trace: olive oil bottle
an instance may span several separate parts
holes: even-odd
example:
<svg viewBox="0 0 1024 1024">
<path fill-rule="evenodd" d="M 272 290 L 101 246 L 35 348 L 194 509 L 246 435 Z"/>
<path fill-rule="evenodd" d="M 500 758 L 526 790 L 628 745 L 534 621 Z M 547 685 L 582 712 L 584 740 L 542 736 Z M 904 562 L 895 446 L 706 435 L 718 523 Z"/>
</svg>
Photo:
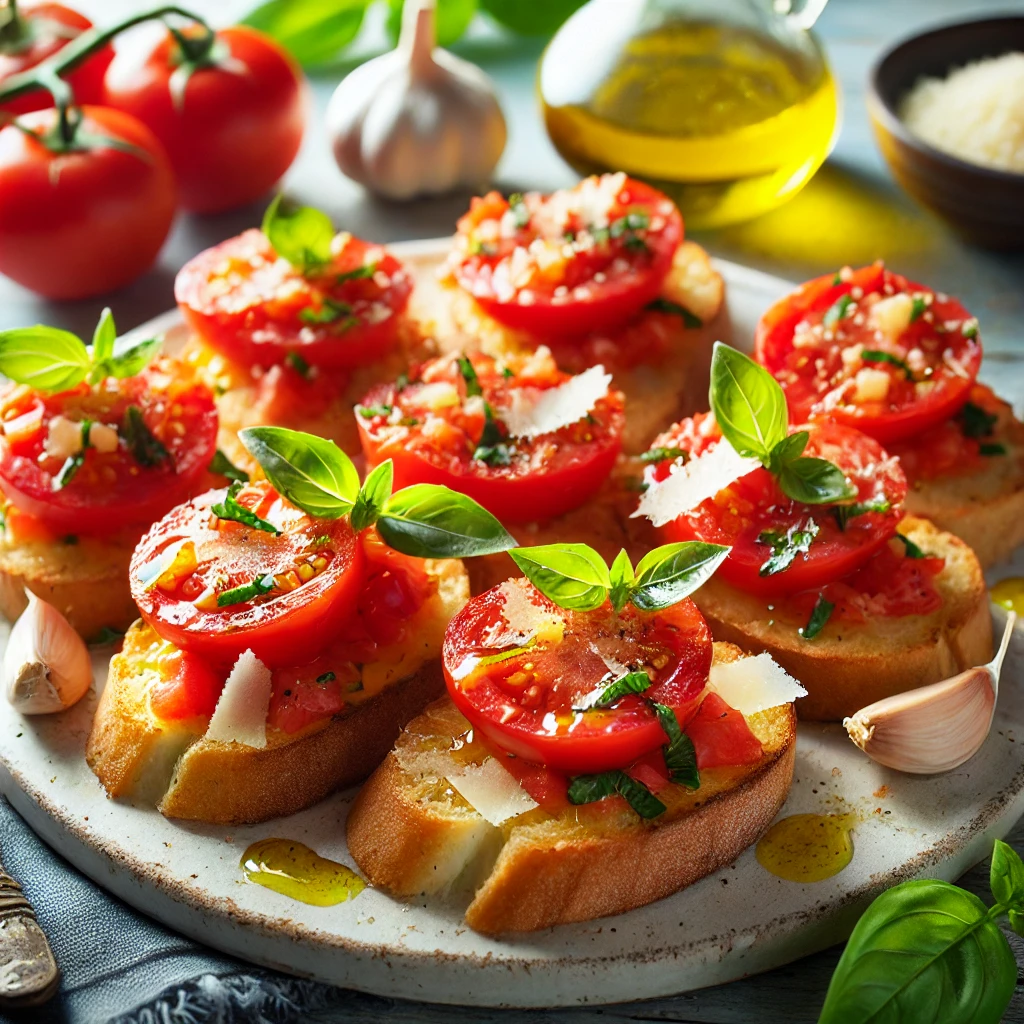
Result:
<svg viewBox="0 0 1024 1024">
<path fill-rule="evenodd" d="M 689 227 L 714 227 L 751 218 L 784 202 L 808 181 L 829 153 L 838 127 L 838 92 L 822 51 L 812 36 L 756 0 L 719 0 L 715 3 L 674 0 L 592 0 L 562 27 L 541 59 L 539 89 L 548 132 L 559 153 L 582 175 L 620 169 L 660 187 L 678 203 Z"/>
</svg>

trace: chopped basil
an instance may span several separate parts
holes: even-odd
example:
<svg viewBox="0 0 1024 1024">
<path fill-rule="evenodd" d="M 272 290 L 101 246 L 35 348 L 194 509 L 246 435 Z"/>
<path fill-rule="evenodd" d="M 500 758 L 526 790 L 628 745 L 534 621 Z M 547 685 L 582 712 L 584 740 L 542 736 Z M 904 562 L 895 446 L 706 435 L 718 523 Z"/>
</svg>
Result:
<svg viewBox="0 0 1024 1024">
<path fill-rule="evenodd" d="M 478 445 L 473 454 L 473 459 L 484 462 L 487 466 L 505 466 L 510 464 L 512 455 L 515 451 L 514 446 L 507 443 L 504 438 L 498 421 L 495 417 L 489 403 L 485 403 L 485 425 Z"/>
<path fill-rule="evenodd" d="M 645 211 L 630 212 L 610 223 L 609 230 L 611 238 L 618 238 L 629 233 L 648 229 L 650 225 L 650 217 Z"/>
<path fill-rule="evenodd" d="M 922 559 L 929 556 L 912 540 L 907 536 L 897 532 L 896 537 L 904 543 L 906 557 L 913 559 Z"/>
<path fill-rule="evenodd" d="M 989 413 L 982 407 L 968 401 L 961 409 L 959 415 L 961 430 L 965 437 L 977 439 L 991 436 L 998 419 L 997 415 Z"/>
<path fill-rule="evenodd" d="M 833 278 L 832 283 L 833 286 L 837 286 L 841 284 L 842 280 L 841 274 L 838 271 Z"/>
<path fill-rule="evenodd" d="M 664 461 L 673 460 L 681 458 L 684 465 L 689 459 L 689 454 L 687 451 L 677 447 L 670 447 L 658 446 L 643 452 L 639 457 L 640 461 L 644 463 L 659 463 Z"/>
<path fill-rule="evenodd" d="M 784 532 L 769 529 L 762 531 L 757 538 L 758 543 L 771 547 L 772 555 L 760 566 L 759 575 L 763 577 L 774 575 L 783 571 L 791 565 L 799 554 L 806 554 L 819 531 L 819 526 L 811 516 L 803 524 L 797 523 Z"/>
<path fill-rule="evenodd" d="M 819 594 L 806 626 L 799 628 L 798 633 L 804 640 L 812 640 L 819 634 L 828 621 L 834 609 L 834 603 L 827 600 L 823 595 Z"/>
<path fill-rule="evenodd" d="M 918 296 L 913 298 L 911 314 L 909 323 L 913 323 L 920 318 L 927 309 L 928 305 L 922 297 Z"/>
<path fill-rule="evenodd" d="M 171 459 L 170 453 L 162 443 L 146 426 L 140 407 L 130 404 L 126 410 L 121 434 L 125 439 L 129 449 L 137 462 L 143 467 L 152 467 Z"/>
<path fill-rule="evenodd" d="M 80 450 L 67 458 L 54 481 L 55 488 L 59 490 L 67 486 L 84 464 L 86 450 L 91 446 L 89 438 L 92 421 L 88 419 L 81 420 L 80 433 L 82 446 Z"/>
<path fill-rule="evenodd" d="M 350 684 L 347 688 L 347 692 L 352 693 L 362 691 L 364 687 L 363 681 L 360 679 Z"/>
<path fill-rule="evenodd" d="M 637 814 L 643 819 L 652 819 L 665 812 L 666 806 L 643 785 L 619 769 L 598 774 L 577 776 L 571 779 L 568 790 L 568 801 L 575 805 L 591 803 L 615 794 L 623 796 Z"/>
<path fill-rule="evenodd" d="M 335 276 L 335 283 L 340 284 L 348 281 L 372 278 L 378 268 L 378 262 L 372 262 L 361 266 L 352 270 L 340 273 Z"/>
<path fill-rule="evenodd" d="M 308 380 L 311 376 L 311 368 L 307 361 L 295 351 L 291 351 L 286 354 L 285 359 L 286 363 L 303 378 Z"/>
<path fill-rule="evenodd" d="M 515 376 L 515 372 L 506 366 L 501 369 L 502 378 L 509 379 Z"/>
<path fill-rule="evenodd" d="M 467 397 L 482 396 L 482 391 L 477 374 L 469 358 L 465 356 L 458 356 L 458 363 L 460 371 L 466 385 L 466 391 Z"/>
<path fill-rule="evenodd" d="M 849 306 L 853 304 L 853 300 L 849 294 L 843 294 L 825 313 L 823 319 L 823 325 L 827 328 L 834 326 L 843 318 Z"/>
<path fill-rule="evenodd" d="M 492 256 L 497 255 L 497 247 L 492 243 L 484 242 L 476 238 L 471 238 L 467 247 L 469 255 L 477 255 Z"/>
<path fill-rule="evenodd" d="M 677 315 L 681 317 L 686 328 L 697 328 L 703 326 L 703 321 L 689 310 L 680 304 L 660 297 L 646 304 L 645 310 L 672 315 Z"/>
<path fill-rule="evenodd" d="M 509 204 L 514 220 L 514 226 L 518 229 L 523 229 L 530 223 L 530 213 L 525 203 L 521 193 L 515 193 L 509 196 Z"/>
<path fill-rule="evenodd" d="M 850 519 L 871 512 L 886 513 L 890 508 L 890 502 L 882 495 L 864 502 L 858 502 L 847 505 L 837 505 L 832 510 L 840 529 L 844 531 Z"/>
<path fill-rule="evenodd" d="M 217 607 L 225 607 L 251 600 L 270 592 L 275 586 L 274 576 L 268 574 L 249 583 L 223 592 L 217 595 Z"/>
<path fill-rule="evenodd" d="M 979 453 L 984 456 L 997 456 L 1007 454 L 1007 449 L 1002 443 L 982 443 L 979 447 Z"/>
<path fill-rule="evenodd" d="M 665 705 L 652 701 L 651 706 L 657 716 L 662 727 L 669 738 L 669 743 L 663 747 L 666 765 L 672 781 L 692 789 L 700 789 L 700 781 L 695 749 L 691 740 L 680 728 L 676 714 L 673 709 Z"/>
<path fill-rule="evenodd" d="M 258 516 L 249 509 L 237 502 L 236 496 L 243 485 L 237 481 L 230 485 L 222 502 L 212 505 L 211 510 L 217 518 L 237 522 L 257 530 L 269 533 L 277 536 L 281 531 L 270 522 Z"/>
<path fill-rule="evenodd" d="M 328 324 L 333 323 L 343 317 L 348 317 L 355 322 L 355 318 L 351 317 L 352 307 L 346 303 L 336 301 L 326 296 L 321 307 L 307 306 L 300 310 L 298 314 L 300 320 L 307 324 Z"/>
<path fill-rule="evenodd" d="M 208 467 L 209 471 L 215 474 L 222 475 L 230 480 L 244 483 L 248 482 L 250 478 L 248 473 L 234 465 L 221 449 L 217 449 L 214 457 Z"/>
<path fill-rule="evenodd" d="M 972 339 L 976 337 L 978 333 L 978 324 L 976 319 L 972 318 L 969 321 L 965 321 L 961 329 L 962 336 L 966 339 Z"/>
<path fill-rule="evenodd" d="M 391 412 L 393 407 L 390 405 L 377 405 L 375 406 L 356 406 L 356 410 L 361 417 L 367 419 L 371 419 L 380 416 L 388 416 Z"/>
<path fill-rule="evenodd" d="M 651 686 L 651 681 L 647 673 L 642 671 L 636 671 L 628 673 L 605 688 L 595 702 L 591 706 L 595 708 L 606 708 L 628 694 L 641 694 Z"/>
<path fill-rule="evenodd" d="M 883 363 L 892 365 L 902 370 L 905 375 L 907 380 L 914 381 L 914 376 L 913 372 L 907 363 L 903 360 L 887 352 L 876 350 L 862 350 L 861 357 L 864 362 L 871 363 Z"/>
<path fill-rule="evenodd" d="M 316 683 L 322 685 L 335 681 L 337 677 L 333 671 L 329 671 L 322 674 L 315 679 Z"/>
</svg>

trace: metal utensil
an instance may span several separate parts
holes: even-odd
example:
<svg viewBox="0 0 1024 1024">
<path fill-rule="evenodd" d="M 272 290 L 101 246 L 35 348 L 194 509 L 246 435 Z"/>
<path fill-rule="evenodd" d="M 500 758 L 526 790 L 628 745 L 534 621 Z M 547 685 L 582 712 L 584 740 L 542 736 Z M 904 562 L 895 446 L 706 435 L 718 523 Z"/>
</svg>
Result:
<svg viewBox="0 0 1024 1024">
<path fill-rule="evenodd" d="M 58 988 L 60 975 L 53 953 L 45 934 L 37 921 L 34 910 L 19 885 L 0 863 L 0 1008 L 15 1008 L 39 1005 L 52 997 Z"/>
</svg>

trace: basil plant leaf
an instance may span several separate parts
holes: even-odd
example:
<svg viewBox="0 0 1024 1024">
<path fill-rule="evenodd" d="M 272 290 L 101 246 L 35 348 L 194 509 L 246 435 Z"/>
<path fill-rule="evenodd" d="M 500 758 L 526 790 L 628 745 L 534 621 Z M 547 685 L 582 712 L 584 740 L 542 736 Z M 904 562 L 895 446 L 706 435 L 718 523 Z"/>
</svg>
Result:
<svg viewBox="0 0 1024 1024">
<path fill-rule="evenodd" d="M 1008 942 L 978 896 L 943 881 L 914 879 L 891 888 L 875 899 L 855 927 L 829 986 L 818 1024 L 856 1024 L 887 1021 L 929 1021 L 946 1024 L 1000 1021 L 1016 987 L 1017 966 Z"/>
<path fill-rule="evenodd" d="M 700 778 L 695 749 L 691 739 L 681 730 L 675 711 L 666 705 L 652 701 L 651 706 L 670 742 L 663 746 L 665 761 L 671 780 L 692 789 L 700 789 Z"/>
<path fill-rule="evenodd" d="M 332 442 L 314 435 L 281 427 L 263 426 L 242 429 L 238 435 L 244 446 L 257 461 L 276 490 L 295 505 L 316 518 L 337 519 L 349 511 L 355 502 L 360 489 L 358 473 L 348 456 Z"/>
<path fill-rule="evenodd" d="M 524 574 L 542 594 L 561 607 L 572 610 L 585 611 L 599 608 L 608 597 L 612 584 L 608 568 L 604 560 L 596 551 L 584 544 L 569 543 L 544 545 L 512 549 L 509 553 Z"/>
<path fill-rule="evenodd" d="M 111 309 L 106 306 L 101 314 L 93 335 L 91 347 L 91 355 L 94 362 L 101 362 L 110 357 L 113 353 L 116 340 L 116 328 Z"/>
<path fill-rule="evenodd" d="M 364 482 L 351 513 L 351 526 L 358 532 L 374 524 L 377 520 L 392 492 L 393 482 L 393 464 L 391 459 L 387 459 L 372 470 Z"/>
<path fill-rule="evenodd" d="M 798 431 L 780 440 L 772 449 L 769 458 L 770 468 L 772 472 L 778 473 L 784 466 L 800 457 L 806 448 L 810 436 L 808 431 Z"/>
<path fill-rule="evenodd" d="M 623 796 L 637 814 L 644 819 L 652 819 L 665 812 L 666 806 L 641 783 L 619 769 L 597 774 L 576 776 L 570 779 L 567 796 L 570 803 L 576 805 L 591 803 L 616 794 Z"/>
<path fill-rule="evenodd" d="M 494 19 L 506 27 L 519 34 L 541 36 L 553 34 L 568 17 L 578 8 L 582 6 L 585 0 L 510 0 L 480 0 L 481 7 Z"/>
<path fill-rule="evenodd" d="M 157 337 L 142 339 L 118 346 L 109 356 L 101 360 L 96 360 L 94 355 L 94 365 L 89 375 L 90 381 L 94 383 L 109 377 L 123 379 L 137 375 L 150 363 L 162 347 L 162 338 Z"/>
<path fill-rule="evenodd" d="M 711 367 L 710 404 L 723 435 L 741 455 L 752 455 L 766 463 L 773 448 L 788 435 L 788 409 L 781 387 L 768 371 L 740 352 L 720 342 L 715 342 Z"/>
<path fill-rule="evenodd" d="M 1012 847 L 997 839 L 994 844 L 990 872 L 990 885 L 993 896 L 998 903 L 1007 906 L 1024 903 L 1024 863 Z"/>
<path fill-rule="evenodd" d="M 416 484 L 398 491 L 387 500 L 376 524 L 378 532 L 388 545 L 399 552 L 417 557 L 462 558 L 501 552 L 514 548 L 516 541 L 493 515 L 467 496 L 436 484 Z"/>
<path fill-rule="evenodd" d="M 268 0 L 258 6 L 243 19 L 242 23 L 263 32 L 276 40 L 304 67 L 323 65 L 332 60 L 355 39 L 361 26 L 365 10 L 371 4 L 369 0 L 287 0 Z"/>
<path fill-rule="evenodd" d="M 209 472 L 221 475 L 232 481 L 247 483 L 250 478 L 248 472 L 234 465 L 225 453 L 218 448 L 208 467 Z"/>
<path fill-rule="evenodd" d="M 278 256 L 286 260 L 303 273 L 315 270 L 329 262 L 332 258 L 331 245 L 335 232 L 330 218 L 318 209 L 287 203 L 282 195 L 277 195 L 263 217 L 262 229 Z"/>
<path fill-rule="evenodd" d="M 654 611 L 670 607 L 691 594 L 711 577 L 730 552 L 731 547 L 699 542 L 681 542 L 662 546 L 651 551 L 638 563 L 636 570 L 636 581 L 631 589 L 630 600 L 641 611 Z"/>
<path fill-rule="evenodd" d="M 1009 924 L 1014 932 L 1019 936 L 1024 937 L 1024 912 L 1010 908 L 1008 915 Z"/>
<path fill-rule="evenodd" d="M 31 327 L 0 331 L 0 373 L 14 381 L 44 392 L 60 392 L 74 387 L 87 377 L 91 364 L 89 353 L 84 343 L 71 332 L 41 325 Z"/>
<path fill-rule="evenodd" d="M 840 468 L 827 460 L 814 457 L 800 457 L 782 466 L 777 477 L 780 488 L 788 497 L 806 504 L 825 504 L 846 501 L 857 496 L 856 488 L 851 485 Z"/>
<path fill-rule="evenodd" d="M 635 581 L 635 574 L 627 552 L 622 548 L 610 567 L 611 590 L 609 598 L 615 611 L 621 611 L 629 599 L 632 588 Z"/>
</svg>

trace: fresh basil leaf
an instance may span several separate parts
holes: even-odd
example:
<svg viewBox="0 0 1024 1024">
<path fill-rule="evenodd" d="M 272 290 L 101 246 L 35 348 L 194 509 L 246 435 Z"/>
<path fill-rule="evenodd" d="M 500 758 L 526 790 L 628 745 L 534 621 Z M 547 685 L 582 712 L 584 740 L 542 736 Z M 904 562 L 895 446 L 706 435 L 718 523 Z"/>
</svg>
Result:
<svg viewBox="0 0 1024 1024">
<path fill-rule="evenodd" d="M 102 360 L 96 360 L 94 355 L 94 364 L 88 376 L 90 383 L 96 383 L 109 377 L 123 379 L 137 375 L 148 365 L 160 350 L 163 343 L 161 337 L 142 339 L 117 347 L 111 355 Z"/>
<path fill-rule="evenodd" d="M 369 0 L 333 0 L 329 3 L 319 0 L 268 0 L 249 13 L 241 22 L 270 36 L 287 49 L 303 67 L 322 65 L 332 60 L 357 37 Z"/>
<path fill-rule="evenodd" d="M 513 215 L 514 225 L 517 229 L 522 229 L 528 226 L 531 218 L 530 212 L 521 193 L 514 193 L 510 195 L 508 200 L 510 209 Z"/>
<path fill-rule="evenodd" d="M 495 517 L 470 498 L 440 485 L 418 484 L 400 490 L 388 499 L 376 524 L 378 532 L 388 545 L 400 552 L 419 557 L 462 558 L 507 551 L 517 543 Z"/>
<path fill-rule="evenodd" d="M 480 461 L 491 467 L 510 465 L 515 448 L 505 443 L 499 443 L 491 446 L 479 445 L 473 453 L 473 459 Z"/>
<path fill-rule="evenodd" d="M 629 600 L 631 590 L 635 581 L 635 574 L 627 552 L 622 548 L 612 563 L 609 573 L 611 584 L 609 599 L 616 612 L 621 611 Z"/>
<path fill-rule="evenodd" d="M 288 203 L 280 193 L 272 202 L 264 215 L 262 229 L 277 255 L 290 263 L 303 274 L 307 274 L 330 262 L 332 257 L 331 245 L 335 232 L 330 219 L 325 213 L 314 208 Z"/>
<path fill-rule="evenodd" d="M 883 494 L 864 502 L 858 502 L 846 505 L 837 505 L 832 510 L 841 531 L 846 529 L 849 520 L 869 512 L 886 513 L 892 508 L 889 501 Z"/>
<path fill-rule="evenodd" d="M 849 294 L 844 294 L 826 311 L 823 317 L 823 325 L 827 328 L 833 327 L 842 319 L 850 305 L 852 305 L 854 301 Z"/>
<path fill-rule="evenodd" d="M 109 307 L 105 307 L 102 312 L 94 330 L 91 346 L 91 357 L 94 362 L 101 362 L 110 357 L 113 353 L 117 337 L 115 324 L 112 312 Z"/>
<path fill-rule="evenodd" d="M 620 769 L 592 775 L 581 775 L 570 779 L 568 790 L 568 801 L 575 805 L 591 803 L 615 794 L 623 796 L 638 815 L 645 819 L 652 819 L 665 812 L 666 806 L 641 783 L 633 779 Z"/>
<path fill-rule="evenodd" d="M 363 406 L 357 405 L 355 410 L 359 416 L 365 419 L 372 419 L 378 416 L 388 416 L 392 410 L 392 405 Z"/>
<path fill-rule="evenodd" d="M 680 304 L 664 298 L 659 297 L 648 303 L 645 308 L 650 311 L 671 315 L 677 315 L 681 318 L 685 327 L 690 328 L 698 328 L 703 326 L 703 321 L 689 310 Z"/>
<path fill-rule="evenodd" d="M 965 437 L 978 439 L 991 436 L 998 419 L 997 415 L 988 413 L 984 408 L 968 401 L 961 409 L 958 415 L 962 432 Z"/>
<path fill-rule="evenodd" d="M 866 1024 L 870 1022 L 927 1021 L 945 1024 L 977 1024 L 1000 1021 L 1016 987 L 1017 969 L 1013 953 L 994 919 L 978 896 L 945 882 L 927 879 L 904 882 L 878 896 L 859 920 L 835 971 L 818 1024 Z"/>
<path fill-rule="evenodd" d="M 499 23 L 521 35 L 544 36 L 553 34 L 576 9 L 582 6 L 585 0 L 544 0 L 540 3 L 535 0 L 480 0 L 480 7 Z"/>
<path fill-rule="evenodd" d="M 828 621 L 835 607 L 834 603 L 827 600 L 823 595 L 819 594 L 808 621 L 807 625 L 798 629 L 798 634 L 805 640 L 813 640 L 821 631 Z"/>
<path fill-rule="evenodd" d="M 242 482 L 233 482 L 226 491 L 224 500 L 211 506 L 212 513 L 219 519 L 234 521 L 263 532 L 277 535 L 281 532 L 275 525 L 257 515 L 249 509 L 241 505 L 235 498 L 242 486 Z"/>
<path fill-rule="evenodd" d="M 630 601 L 641 611 L 656 611 L 674 605 L 692 593 L 710 578 L 732 549 L 724 546 L 699 542 L 679 542 L 658 547 L 643 557 L 636 568 L 636 580 L 630 592 Z"/>
<path fill-rule="evenodd" d="M 829 461 L 820 458 L 803 456 L 784 465 L 777 476 L 780 488 L 788 497 L 800 502 L 813 505 L 840 502 L 856 497 L 857 491 L 847 480 L 841 469 Z"/>
<path fill-rule="evenodd" d="M 269 574 L 246 584 L 217 594 L 217 607 L 226 607 L 248 601 L 270 592 L 275 586 L 274 576 Z"/>
<path fill-rule="evenodd" d="M 976 318 L 970 318 L 962 324 L 961 333 L 964 338 L 969 340 L 977 337 L 979 329 L 978 323 Z"/>
<path fill-rule="evenodd" d="M 806 448 L 810 436 L 808 431 L 798 431 L 780 440 L 771 450 L 768 461 L 770 471 L 777 475 L 784 466 L 800 457 Z"/>
<path fill-rule="evenodd" d="M 628 694 L 641 694 L 651 686 L 651 681 L 647 673 L 642 671 L 628 673 L 605 688 L 597 699 L 591 706 L 595 708 L 606 708 Z"/>
<path fill-rule="evenodd" d="M 86 379 L 91 365 L 89 353 L 83 342 L 75 335 L 67 331 L 41 325 L 0 331 L 0 373 L 11 380 L 44 392 L 60 392 L 74 387 Z"/>
<path fill-rule="evenodd" d="M 639 459 L 642 463 L 657 463 L 670 460 L 681 459 L 684 466 L 689 460 L 689 453 L 681 448 L 675 447 L 654 447 L 640 454 Z"/>
<path fill-rule="evenodd" d="M 512 456 L 516 450 L 514 445 L 507 443 L 501 424 L 494 415 L 493 411 L 489 403 L 484 403 L 485 422 L 479 443 L 473 453 L 473 460 L 481 461 L 490 466 L 505 466 L 510 464 Z M 476 381 L 475 372 L 472 380 Z M 477 384 L 477 393 L 480 386 Z M 467 387 L 469 383 L 467 378 Z"/>
<path fill-rule="evenodd" d="M 995 839 L 990 869 L 990 886 L 992 894 L 997 903 L 1007 906 L 1024 903 L 1024 863 L 1014 849 L 1003 841 Z"/>
<path fill-rule="evenodd" d="M 926 554 L 917 544 L 904 534 L 897 532 L 896 537 L 904 544 L 906 556 L 913 559 L 920 559 L 928 557 Z"/>
<path fill-rule="evenodd" d="M 336 681 L 337 677 L 335 672 L 331 671 L 328 671 L 316 677 L 315 682 L 320 685 L 324 685 Z"/>
<path fill-rule="evenodd" d="M 922 297 L 918 296 L 913 298 L 912 303 L 912 307 L 910 319 L 910 323 L 913 323 L 921 317 L 928 308 L 927 302 Z"/>
<path fill-rule="evenodd" d="M 146 424 L 140 408 L 133 404 L 126 408 L 121 432 L 130 451 L 138 464 L 144 467 L 152 467 L 171 459 L 170 452 L 152 432 Z"/>
<path fill-rule="evenodd" d="M 234 465 L 222 450 L 218 448 L 208 468 L 211 473 L 221 475 L 230 480 L 244 483 L 248 482 L 250 478 L 247 472 Z"/>
<path fill-rule="evenodd" d="M 651 700 L 651 706 L 657 716 L 662 727 L 669 739 L 669 743 L 663 746 L 666 766 L 672 781 L 692 789 L 700 789 L 700 779 L 695 749 L 691 739 L 681 730 L 675 711 L 666 705 Z"/>
<path fill-rule="evenodd" d="M 641 818 L 648 820 L 658 817 L 667 810 L 666 805 L 650 792 L 645 785 L 624 772 L 619 772 L 616 781 L 616 789 L 619 794 L 626 799 L 630 806 Z"/>
<path fill-rule="evenodd" d="M 1013 931 L 1019 936 L 1024 937 L 1024 912 L 1011 908 L 1008 913 L 1008 917 L 1009 923 Z"/>
<path fill-rule="evenodd" d="M 466 397 L 482 396 L 482 390 L 475 370 L 469 358 L 465 356 L 458 356 L 458 365 L 466 386 Z"/>
<path fill-rule="evenodd" d="M 887 352 L 879 350 L 870 350 L 866 349 L 861 352 L 861 358 L 864 362 L 871 363 L 882 363 L 892 365 L 900 369 L 904 374 L 907 380 L 914 381 L 914 375 L 909 365 L 903 360 Z"/>
<path fill-rule="evenodd" d="M 979 445 L 979 453 L 983 456 L 998 456 L 1007 454 L 1007 449 L 1002 443 L 983 443 Z"/>
<path fill-rule="evenodd" d="M 560 607 L 581 611 L 592 610 L 601 606 L 607 598 L 612 585 L 608 568 L 603 558 L 588 545 L 568 543 L 544 545 L 513 549 L 509 553 L 520 569 L 539 591 Z"/>
<path fill-rule="evenodd" d="M 289 501 L 316 518 L 337 519 L 350 510 L 358 495 L 360 486 L 358 474 L 349 457 L 332 442 L 314 435 L 281 427 L 263 426 L 244 428 L 238 435 L 244 446 L 259 464 L 275 489 Z"/>
<path fill-rule="evenodd" d="M 377 271 L 379 264 L 375 261 L 373 262 L 364 264 L 352 270 L 340 273 L 335 275 L 335 284 L 341 284 L 355 280 L 360 280 L 372 278 Z"/>
<path fill-rule="evenodd" d="M 388 499 L 391 495 L 393 486 L 393 463 L 391 459 L 387 459 L 374 468 L 368 475 L 361 488 L 351 513 L 351 524 L 354 530 L 359 532 L 375 523 L 383 510 Z"/>
<path fill-rule="evenodd" d="M 319 307 L 309 306 L 299 310 L 298 317 L 304 323 L 313 325 L 318 324 L 329 324 L 352 314 L 352 307 L 347 303 L 334 300 L 326 296 Z M 308 373 L 308 365 L 303 361 Z M 291 355 L 297 355 L 294 351 Z"/>
<path fill-rule="evenodd" d="M 803 524 L 797 523 L 789 527 L 784 533 L 776 530 L 763 530 L 757 538 L 758 543 L 769 545 L 773 554 L 759 567 L 759 575 L 763 577 L 774 575 L 787 569 L 795 560 L 798 554 L 807 554 L 813 541 L 819 532 L 819 526 L 811 516 Z"/>
<path fill-rule="evenodd" d="M 290 351 L 285 356 L 285 362 L 289 366 L 304 379 L 309 380 L 312 376 L 312 371 L 308 362 L 300 355 L 295 351 Z"/>
<path fill-rule="evenodd" d="M 91 446 L 89 439 L 92 421 L 87 418 L 80 422 L 81 449 L 67 458 L 54 480 L 55 489 L 61 490 L 69 484 L 84 464 L 86 450 Z M 70 542 L 77 543 L 77 537 Z"/>
<path fill-rule="evenodd" d="M 711 367 L 710 404 L 723 435 L 741 455 L 751 455 L 766 462 L 772 450 L 788 434 L 788 412 L 785 398 L 780 386 L 767 370 L 742 353 L 720 342 L 715 342 Z"/>
</svg>

